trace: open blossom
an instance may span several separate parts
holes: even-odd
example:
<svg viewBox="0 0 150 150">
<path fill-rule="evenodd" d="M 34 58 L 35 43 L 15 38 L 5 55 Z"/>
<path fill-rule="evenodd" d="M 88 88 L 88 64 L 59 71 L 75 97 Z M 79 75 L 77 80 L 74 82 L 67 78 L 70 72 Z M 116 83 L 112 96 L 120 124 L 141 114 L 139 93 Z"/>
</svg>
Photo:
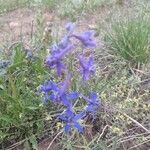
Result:
<svg viewBox="0 0 150 150">
<path fill-rule="evenodd" d="M 77 99 L 79 95 L 78 92 L 74 91 L 72 92 L 68 92 L 68 88 L 70 83 L 69 84 L 70 80 L 70 75 L 68 75 L 64 82 L 58 83 L 58 87 L 57 89 L 55 88 L 57 90 L 53 90 L 53 92 L 49 97 L 49 99 L 53 101 L 54 102 L 59 102 L 65 106 L 70 107 L 72 106 L 72 100 Z"/>
<path fill-rule="evenodd" d="M 56 83 L 51 81 L 46 81 L 44 84 L 39 86 L 38 90 L 43 93 L 48 93 L 52 90 L 57 90 L 58 88 Z"/>
<path fill-rule="evenodd" d="M 81 113 L 75 114 L 72 109 L 73 108 L 70 108 L 66 110 L 63 114 L 58 116 L 58 119 L 62 120 L 65 124 L 64 127 L 65 134 L 66 133 L 70 132 L 72 128 L 76 128 L 80 133 L 82 133 L 84 129 L 83 126 L 81 126 L 79 122 L 85 115 L 85 111 L 79 112 Z"/>
<path fill-rule="evenodd" d="M 79 35 L 78 35 L 74 33 L 73 33 L 75 26 L 75 24 L 70 22 L 70 24 L 69 22 L 66 26 L 66 30 L 68 31 L 68 36 L 70 37 L 74 37 L 79 40 L 80 40 L 81 43 L 86 47 L 91 48 L 95 48 L 96 47 L 96 43 L 93 38 L 95 33 L 92 31 L 88 31 L 84 32 Z"/>
<path fill-rule="evenodd" d="M 45 102 L 50 101 L 54 102 L 55 103 L 60 103 L 64 105 L 64 106 L 71 107 L 72 103 L 72 100 L 77 99 L 79 96 L 78 92 L 75 91 L 69 92 L 68 91 L 69 84 L 71 76 L 69 75 L 68 75 L 64 82 L 58 83 L 52 82 L 54 81 L 49 81 L 45 83 L 39 87 L 39 91 L 43 93 L 44 94 L 44 98 Z"/>
<path fill-rule="evenodd" d="M 73 48 L 74 48 L 73 44 L 69 43 L 67 43 L 69 42 L 65 40 L 67 39 L 64 39 L 60 42 L 62 43 L 58 43 L 61 45 L 54 45 L 52 50 L 52 54 L 49 54 L 46 59 L 45 62 L 46 65 L 50 68 L 56 68 L 57 74 L 59 76 L 60 76 L 63 70 L 64 68 L 65 70 L 65 65 L 63 63 L 63 59 L 66 54 Z"/>
<path fill-rule="evenodd" d="M 87 111 L 85 112 L 91 112 L 89 113 L 95 114 L 96 110 L 100 105 L 100 101 L 97 96 L 97 93 L 93 92 L 90 92 L 89 97 L 82 96 L 83 99 L 87 102 L 87 106 L 85 110 Z"/>
<path fill-rule="evenodd" d="M 58 44 L 58 47 L 61 49 L 66 49 L 64 48 L 68 47 L 68 45 L 71 45 L 70 41 L 68 36 L 64 36 Z"/>
<path fill-rule="evenodd" d="M 62 83 L 57 83 L 57 87 L 59 87 L 57 89 L 55 88 L 49 97 L 49 99 L 53 101 L 54 102 L 63 102 L 64 98 L 66 101 L 65 97 L 66 98 L 68 88 L 70 83 L 71 75 L 68 75 L 65 80 L 66 81 L 60 82 Z"/>
<path fill-rule="evenodd" d="M 90 31 L 85 31 L 87 32 L 83 32 L 83 33 L 79 35 L 73 34 L 72 37 L 74 37 L 81 41 L 84 46 L 88 48 L 95 48 L 96 47 L 96 43 L 93 38 L 94 34 L 94 32 Z"/>
<path fill-rule="evenodd" d="M 94 60 L 92 56 L 91 55 L 88 59 L 81 55 L 82 56 L 79 56 L 80 69 L 80 73 L 82 76 L 83 80 L 89 80 L 91 75 L 93 75 L 95 73 Z"/>
</svg>

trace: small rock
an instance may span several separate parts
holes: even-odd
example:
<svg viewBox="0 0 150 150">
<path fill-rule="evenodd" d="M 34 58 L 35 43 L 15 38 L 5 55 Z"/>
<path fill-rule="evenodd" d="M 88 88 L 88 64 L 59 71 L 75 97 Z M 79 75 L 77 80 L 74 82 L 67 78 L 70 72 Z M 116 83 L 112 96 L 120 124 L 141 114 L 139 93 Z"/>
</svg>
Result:
<svg viewBox="0 0 150 150">
<path fill-rule="evenodd" d="M 21 25 L 17 22 L 10 22 L 9 25 L 11 29 L 15 28 L 20 26 Z"/>
</svg>

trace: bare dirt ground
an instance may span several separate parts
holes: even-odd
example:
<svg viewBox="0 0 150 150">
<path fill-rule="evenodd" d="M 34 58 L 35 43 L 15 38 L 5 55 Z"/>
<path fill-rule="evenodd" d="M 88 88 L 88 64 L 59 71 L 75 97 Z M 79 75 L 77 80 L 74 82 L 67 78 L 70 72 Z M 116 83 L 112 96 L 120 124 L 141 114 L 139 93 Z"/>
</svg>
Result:
<svg viewBox="0 0 150 150">
<path fill-rule="evenodd" d="M 2 45 L 5 43 L 12 43 L 17 41 L 21 39 L 23 41 L 26 43 L 28 43 L 32 37 L 36 29 L 36 21 L 37 15 L 35 10 L 34 9 L 24 8 L 22 9 L 18 9 L 8 13 L 0 16 L 0 45 Z M 49 13 L 47 12 L 42 14 L 42 18 L 45 24 L 46 24 L 47 21 L 52 21 L 52 15 Z"/>
<path fill-rule="evenodd" d="M 35 16 L 35 14 L 33 10 L 27 9 L 19 9 L 14 11 L 13 11 L 5 15 L 1 16 L 0 17 L 0 33 L 1 31 L 0 38 L 0 43 L 2 42 L 11 41 L 15 41 L 19 38 L 18 37 L 22 35 L 24 38 L 30 36 L 32 27 L 33 19 Z"/>
</svg>

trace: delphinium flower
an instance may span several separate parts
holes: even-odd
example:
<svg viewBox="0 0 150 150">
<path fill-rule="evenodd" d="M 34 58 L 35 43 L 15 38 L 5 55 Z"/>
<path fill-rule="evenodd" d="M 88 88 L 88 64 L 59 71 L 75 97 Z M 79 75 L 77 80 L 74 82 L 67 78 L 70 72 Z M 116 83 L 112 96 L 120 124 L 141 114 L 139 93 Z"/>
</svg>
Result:
<svg viewBox="0 0 150 150">
<path fill-rule="evenodd" d="M 68 92 L 69 83 L 71 78 L 71 75 L 68 75 L 64 82 L 56 83 L 52 81 L 49 81 L 39 87 L 39 91 L 43 93 L 44 94 L 44 98 L 45 102 L 50 101 L 54 102 L 55 103 L 59 103 L 69 107 L 69 105 L 70 107 L 72 102 L 71 101 L 77 98 L 78 98 L 79 95 L 78 92 L 74 91 L 70 92 Z"/>
<path fill-rule="evenodd" d="M 51 99 L 49 99 L 51 94 L 52 94 L 53 91 L 57 91 L 58 90 L 58 86 L 57 83 L 56 83 L 52 81 L 46 81 L 44 84 L 39 86 L 38 91 L 42 93 L 43 93 L 44 97 L 44 102 L 46 103 Z"/>
<path fill-rule="evenodd" d="M 51 91 L 52 90 L 56 90 L 58 88 L 56 83 L 55 83 L 52 81 L 47 81 L 42 85 L 40 85 L 38 89 L 40 92 L 47 93 Z"/>
<path fill-rule="evenodd" d="M 83 125 L 82 127 L 79 122 L 85 115 L 85 111 L 83 111 L 77 114 L 73 112 L 72 106 L 71 108 L 67 108 L 63 114 L 58 116 L 58 120 L 59 119 L 63 121 L 65 125 L 64 126 L 64 130 L 66 133 L 70 132 L 72 128 L 76 128 L 80 133 L 83 133 L 84 127 L 83 129 Z"/>
<path fill-rule="evenodd" d="M 95 48 L 96 47 L 96 43 L 93 39 L 94 33 L 93 31 L 85 31 L 87 32 L 83 32 L 83 33 L 79 35 L 73 34 L 72 37 L 74 37 L 81 41 L 84 46 L 88 48 Z"/>
<path fill-rule="evenodd" d="M 81 55 L 79 57 L 80 69 L 80 73 L 82 76 L 83 80 L 89 80 L 91 75 L 92 75 L 95 73 L 94 60 L 94 59 L 91 55 L 88 59 Z"/>
<path fill-rule="evenodd" d="M 95 48 L 96 47 L 96 43 L 93 38 L 95 33 L 92 31 L 88 31 L 84 32 L 79 35 L 78 35 L 75 33 L 73 33 L 75 26 L 75 24 L 70 22 L 70 24 L 69 22 L 66 26 L 66 30 L 68 31 L 68 35 L 71 37 L 74 37 L 82 42 L 83 45 L 88 48 Z"/>
<path fill-rule="evenodd" d="M 96 93 L 94 92 L 90 92 L 89 97 L 86 97 L 82 95 L 82 97 L 87 103 L 86 109 L 85 107 L 86 112 L 89 112 L 93 114 L 94 115 L 96 111 L 96 110 L 100 105 L 100 100 L 98 98 Z"/>
<path fill-rule="evenodd" d="M 65 105 L 69 105 L 68 99 L 69 100 L 67 97 L 68 94 L 69 96 L 68 92 L 68 88 L 70 83 L 71 75 L 68 75 L 65 80 L 66 81 L 60 82 L 56 85 L 58 85 L 58 88 L 53 90 L 53 91 L 49 97 L 49 99 L 53 101 L 53 102 L 57 102 L 58 104 L 58 102 L 64 104 Z"/>
<path fill-rule="evenodd" d="M 56 68 L 57 72 L 57 75 L 60 76 L 63 70 L 64 68 L 65 70 L 65 64 L 64 66 L 62 59 L 63 61 L 64 56 L 72 49 L 74 48 L 73 44 L 71 43 L 70 42 L 68 38 L 69 37 L 64 37 L 57 46 L 56 44 L 52 46 L 52 49 L 51 54 L 48 55 L 45 61 L 45 64 L 50 68 Z"/>
</svg>

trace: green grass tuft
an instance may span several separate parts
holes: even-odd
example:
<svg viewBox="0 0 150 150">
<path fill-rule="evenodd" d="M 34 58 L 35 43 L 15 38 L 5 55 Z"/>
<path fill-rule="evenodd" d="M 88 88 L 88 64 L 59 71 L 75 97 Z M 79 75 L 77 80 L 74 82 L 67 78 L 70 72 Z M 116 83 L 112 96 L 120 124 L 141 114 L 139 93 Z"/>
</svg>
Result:
<svg viewBox="0 0 150 150">
<path fill-rule="evenodd" d="M 85 0 L 87 1 L 83 0 L 65 0 L 57 6 L 58 10 L 58 14 L 62 17 L 64 18 L 67 17 L 73 20 L 75 20 L 81 16 L 83 16 L 87 13 L 92 13 L 96 11 L 99 7 L 105 4 L 107 4 L 113 1 L 109 0 Z"/>
<path fill-rule="evenodd" d="M 23 7 L 28 6 L 28 5 L 30 1 L 28 0 L 0 0 L 0 14 L 6 13 L 10 11 L 14 10 L 18 8 L 22 8 Z"/>
<path fill-rule="evenodd" d="M 118 55 L 119 55 L 125 59 L 126 60 L 133 63 L 144 63 L 150 61 L 150 22 L 149 17 L 143 16 L 132 19 L 128 19 L 123 21 L 119 21 L 115 22 L 112 26 L 112 31 L 109 33 L 107 33 L 105 39 L 110 48 Z"/>
</svg>

